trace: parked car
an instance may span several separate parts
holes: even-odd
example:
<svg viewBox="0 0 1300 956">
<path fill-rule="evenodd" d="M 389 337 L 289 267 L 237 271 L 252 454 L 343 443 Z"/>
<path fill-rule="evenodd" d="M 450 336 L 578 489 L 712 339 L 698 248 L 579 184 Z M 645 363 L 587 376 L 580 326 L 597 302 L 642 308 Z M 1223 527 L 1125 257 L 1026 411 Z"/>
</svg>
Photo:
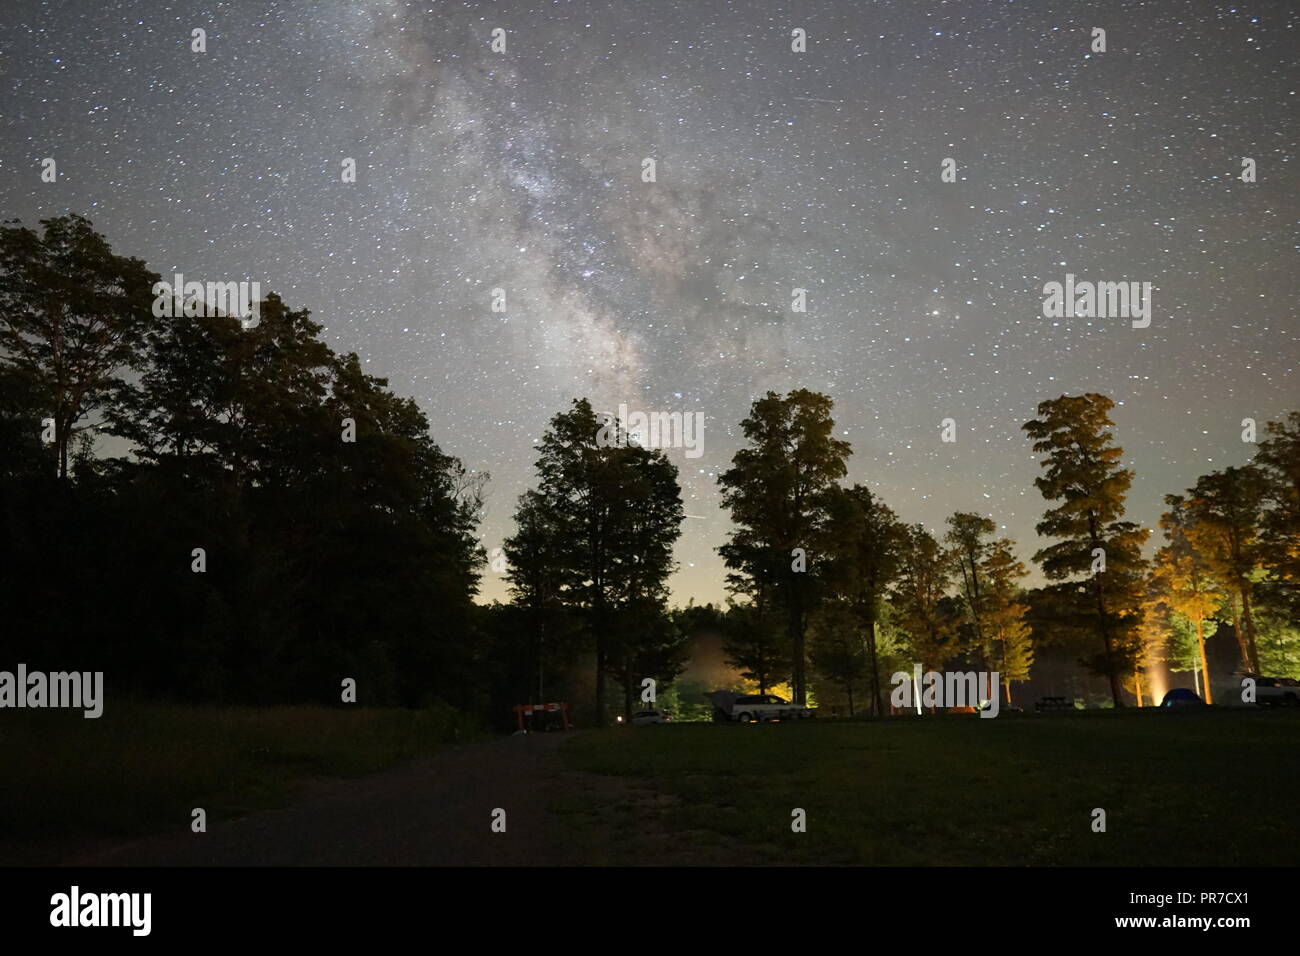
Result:
<svg viewBox="0 0 1300 956">
<path fill-rule="evenodd" d="M 671 718 L 667 711 L 658 708 L 638 712 L 633 714 L 630 721 L 631 725 L 637 725 L 660 724 L 671 722 Z"/>
<path fill-rule="evenodd" d="M 741 722 L 763 722 L 777 720 L 801 719 L 814 716 L 813 711 L 806 707 L 791 703 L 776 695 L 768 694 L 737 697 L 731 705 L 730 715 L 733 720 Z"/>
<path fill-rule="evenodd" d="M 1292 678 L 1257 676 L 1255 682 L 1256 704 L 1260 706 L 1295 706 L 1300 705 L 1300 682 Z"/>
</svg>

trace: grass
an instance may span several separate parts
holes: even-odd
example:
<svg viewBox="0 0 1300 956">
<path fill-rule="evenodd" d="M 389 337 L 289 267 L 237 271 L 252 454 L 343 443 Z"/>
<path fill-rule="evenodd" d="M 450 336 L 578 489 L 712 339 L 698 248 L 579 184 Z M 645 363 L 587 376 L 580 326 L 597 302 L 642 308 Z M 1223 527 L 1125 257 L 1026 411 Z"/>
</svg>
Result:
<svg viewBox="0 0 1300 956">
<path fill-rule="evenodd" d="M 7 710 L 0 724 L 0 765 L 5 771 L 0 793 L 0 838 L 19 841 L 86 836 L 126 836 L 161 828 L 188 827 L 193 807 L 204 807 L 210 820 L 289 802 L 307 777 L 352 776 L 379 770 L 435 750 L 457 735 L 464 739 L 469 730 L 461 717 L 448 708 L 416 710 L 306 707 L 203 707 L 121 702 L 96 719 L 84 719 L 78 710 Z"/>
<path fill-rule="evenodd" d="M 762 864 L 985 865 L 1292 865 L 1300 843 L 1300 716 L 1290 711 L 1210 710 L 1202 712 L 1116 711 L 1045 716 L 947 717 L 856 722 L 821 720 L 769 725 L 665 725 L 576 735 L 560 752 L 569 769 L 617 777 L 638 796 L 599 825 L 615 829 L 613 838 L 588 833 L 595 818 L 576 798 L 561 799 L 555 807 L 574 846 L 600 847 L 606 863 L 691 862 Z M 793 833 L 792 809 L 806 810 L 807 832 Z M 1106 832 L 1092 831 L 1094 807 L 1106 810 Z"/>
</svg>

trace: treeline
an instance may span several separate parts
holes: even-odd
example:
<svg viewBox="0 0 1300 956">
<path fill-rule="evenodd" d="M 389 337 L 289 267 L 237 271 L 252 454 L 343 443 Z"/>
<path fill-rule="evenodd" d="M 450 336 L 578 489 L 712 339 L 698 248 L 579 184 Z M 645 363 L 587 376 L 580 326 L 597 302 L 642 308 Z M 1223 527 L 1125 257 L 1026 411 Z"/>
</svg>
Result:
<svg viewBox="0 0 1300 956">
<path fill-rule="evenodd" d="M 481 480 L 432 442 L 424 412 L 364 372 L 355 354 L 337 355 L 319 339 L 320 325 L 271 294 L 254 328 L 228 317 L 155 318 L 152 288 L 158 278 L 140 260 L 118 256 L 83 217 L 43 221 L 43 234 L 9 223 L 0 232 L 0 549 L 5 557 L 0 583 L 0 659 L 38 669 L 104 670 L 109 691 L 201 701 L 339 702 L 344 678 L 355 679 L 361 704 L 416 704 L 436 698 L 480 712 L 486 696 L 481 648 L 475 642 L 473 599 L 482 555 L 475 535 Z M 122 449 L 114 458 L 93 454 L 100 447 Z"/>
<path fill-rule="evenodd" d="M 492 568 L 508 576 L 512 602 L 483 607 L 473 603 L 486 556 L 476 541 L 484 480 L 434 444 L 424 412 L 319 340 L 320 325 L 270 294 L 252 328 L 231 317 L 156 318 L 152 288 L 159 278 L 139 260 L 117 256 L 83 217 L 46 220 L 41 235 L 14 223 L 0 228 L 0 547 L 2 554 L 0 660 L 46 670 L 105 670 L 114 693 L 243 702 L 339 701 L 342 679 L 356 679 L 359 703 L 415 705 L 441 699 L 503 728 L 515 703 L 569 699 L 582 723 L 606 723 L 615 694 L 622 713 L 640 710 L 649 685 L 665 700 L 705 635 L 712 634 L 745 682 L 883 715 L 888 675 L 901 668 L 998 670 L 1007 700 L 1031 674 L 1037 648 L 1060 647 L 1109 684 L 1114 704 L 1144 697 L 1144 668 L 1165 660 L 1173 670 L 1207 670 L 1205 642 L 1225 623 L 1237 641 L 1241 672 L 1295 674 L 1300 659 L 1300 412 L 1264 426 L 1252 464 L 1203 475 L 1184 494 L 1168 496 L 1162 548 L 1144 558 L 1149 531 L 1124 517 L 1132 476 L 1114 439 L 1110 399 L 1093 393 L 1044 401 L 1023 428 L 1043 466 L 1035 482 L 1047 505 L 1036 531 L 1048 542 L 1032 556 L 1048 584 L 1028 590 L 1015 543 L 998 535 L 994 516 L 957 511 L 937 530 L 903 520 L 867 485 L 846 483 L 851 446 L 836 438 L 830 397 L 805 390 L 759 397 L 740 426 L 745 442 L 718 480 L 734 528 L 720 548 L 732 597 L 727 607 L 669 608 L 668 580 L 684 515 L 676 469 L 663 453 L 630 440 L 582 398 L 552 418 L 536 451 L 536 483 L 516 504 L 515 529 Z"/>
<path fill-rule="evenodd" d="M 996 536 L 996 524 L 986 516 L 964 512 L 952 513 L 938 537 L 920 524 L 907 524 L 867 485 L 843 484 L 852 447 L 835 436 L 830 397 L 800 389 L 783 397 L 770 392 L 754 403 L 740 427 L 747 442 L 721 477 L 722 499 L 736 527 L 720 551 L 729 570 L 728 586 L 738 600 L 729 611 L 727 654 L 736 667 L 762 690 L 788 681 L 795 701 L 805 703 L 812 680 L 818 682 L 819 699 L 839 691 L 852 714 L 861 702 L 874 714 L 888 713 L 882 694 L 889 674 L 918 662 L 928 671 L 960 660 L 1000 674 L 1009 695 L 1011 682 L 1027 679 L 1034 651 L 1026 618 L 1029 608 L 1021 582 L 1027 572 L 1015 555 L 1013 541 Z"/>
<path fill-rule="evenodd" d="M 1034 555 L 1051 583 L 1031 595 L 1031 629 L 1056 641 L 1092 648 L 1082 659 L 1094 673 L 1108 678 L 1117 707 L 1125 689 L 1143 704 L 1143 672 L 1165 662 L 1174 671 L 1199 670 L 1198 691 L 1213 702 L 1205 640 L 1225 621 L 1230 627 L 1239 651 L 1237 675 L 1292 675 L 1300 668 L 1300 432 L 1300 412 L 1266 424 L 1252 463 L 1202 475 L 1186 493 L 1164 497 L 1169 509 L 1160 520 L 1164 543 L 1149 562 L 1142 554 L 1151 531 L 1124 519 L 1124 500 L 1135 475 L 1121 465 L 1123 450 L 1114 443 L 1108 414 L 1114 403 L 1099 394 L 1059 398 L 1039 405 L 1039 418 L 1023 426 L 1044 458 L 1044 472 L 1035 482 L 1044 497 L 1056 503 L 1037 526 L 1038 534 L 1058 539 Z M 1255 441 L 1254 423 L 1247 420 L 1243 440 Z"/>
<path fill-rule="evenodd" d="M 1172 670 L 1209 672 L 1204 642 L 1221 620 L 1228 621 L 1239 645 L 1241 674 L 1293 674 L 1300 660 L 1300 412 L 1266 425 L 1252 464 L 1203 475 L 1186 494 L 1166 497 L 1170 510 L 1160 521 L 1167 542 L 1149 562 L 1142 553 L 1150 532 L 1125 518 L 1125 503 L 1134 475 L 1122 466 L 1123 449 L 1114 442 L 1111 400 L 1101 395 L 1062 396 L 1042 403 L 1023 429 L 1042 459 L 1036 486 L 1049 506 L 1035 530 L 1050 542 L 1032 556 L 1049 583 L 1026 591 L 1014 542 L 997 536 L 993 519 L 960 511 L 949 516 L 940 537 L 903 521 L 866 486 L 842 484 L 851 447 L 835 437 L 829 397 L 801 390 L 759 399 L 741 428 L 748 442 L 719 480 L 736 528 L 720 551 L 730 569 L 729 588 L 745 602 L 727 615 L 749 621 L 727 644 L 731 661 L 760 689 L 788 681 L 796 701 L 806 699 L 809 663 L 822 687 L 839 689 L 851 713 L 864 688 L 871 712 L 884 714 L 881 677 L 898 669 L 973 666 L 1000 672 L 1005 700 L 1012 701 L 1012 682 L 1028 680 L 1036 646 L 1067 648 L 1090 673 L 1107 679 L 1116 707 L 1130 694 L 1142 705 L 1148 668 L 1168 663 Z"/>
<path fill-rule="evenodd" d="M 1203 475 L 1185 493 L 1165 496 L 1166 511 L 1160 521 L 1164 542 L 1147 571 L 1137 651 L 1139 658 L 1168 660 L 1176 669 L 1209 672 L 1205 643 L 1224 622 L 1232 630 L 1241 674 L 1300 677 L 1300 412 L 1290 412 L 1283 420 L 1267 423 L 1251 463 L 1243 467 L 1230 467 Z M 1202 687 L 1206 699 L 1212 702 L 1213 689 L 1207 678 Z M 1245 438 L 1253 439 L 1254 422 L 1246 422 Z"/>
<path fill-rule="evenodd" d="M 1300 539 L 1300 413 L 1266 425 L 1253 464 L 1204 476 L 1184 495 L 1172 496 L 1162 524 L 1167 542 L 1150 561 L 1143 554 L 1150 532 L 1124 516 L 1133 477 L 1113 436 L 1112 401 L 1101 395 L 1062 396 L 1042 403 L 1023 430 L 1042 461 L 1036 485 L 1047 506 L 1036 530 L 1048 542 L 1033 555 L 1048 584 L 1026 590 L 1027 569 L 990 516 L 956 511 L 937 533 L 902 519 L 868 486 L 844 483 L 851 447 L 835 436 L 831 398 L 805 389 L 760 397 L 740 427 L 746 441 L 718 480 L 735 528 L 720 548 L 733 598 L 725 609 L 667 607 L 666 582 L 682 516 L 675 469 L 660 451 L 642 449 L 622 435 L 612 448 L 596 440 L 603 422 L 584 399 L 551 421 L 537 460 L 538 485 L 520 498 L 516 533 L 505 546 L 514 604 L 495 613 L 510 618 L 517 663 L 527 659 L 538 681 L 573 688 L 576 668 L 589 672 L 597 721 L 606 713 L 606 678 L 622 689 L 624 712 L 637 709 L 636 696 L 650 678 L 660 694 L 683 670 L 693 637 L 709 631 L 721 636 L 728 662 L 758 691 L 787 686 L 797 702 L 815 696 L 884 715 L 887 677 L 898 669 L 972 667 L 1000 673 L 1004 698 L 1013 701 L 1013 683 L 1029 680 L 1036 647 L 1064 649 L 1087 671 L 1108 681 L 1114 705 L 1150 700 L 1146 669 L 1167 662 L 1174 671 L 1208 667 L 1203 643 L 1221 618 L 1228 620 L 1241 648 L 1241 673 L 1296 670 Z M 1260 649 L 1261 620 L 1268 620 L 1266 651 Z"/>
</svg>

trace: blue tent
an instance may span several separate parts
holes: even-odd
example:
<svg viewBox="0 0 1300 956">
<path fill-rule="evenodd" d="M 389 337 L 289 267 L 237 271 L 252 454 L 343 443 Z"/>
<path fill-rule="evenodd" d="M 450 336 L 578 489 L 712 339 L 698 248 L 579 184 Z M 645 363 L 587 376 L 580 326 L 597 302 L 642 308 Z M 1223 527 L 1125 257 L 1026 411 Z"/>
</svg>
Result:
<svg viewBox="0 0 1300 956">
<path fill-rule="evenodd" d="M 1167 692 L 1160 706 L 1167 708 L 1172 707 L 1205 706 L 1204 701 L 1194 691 L 1184 688 L 1176 688 Z"/>
</svg>

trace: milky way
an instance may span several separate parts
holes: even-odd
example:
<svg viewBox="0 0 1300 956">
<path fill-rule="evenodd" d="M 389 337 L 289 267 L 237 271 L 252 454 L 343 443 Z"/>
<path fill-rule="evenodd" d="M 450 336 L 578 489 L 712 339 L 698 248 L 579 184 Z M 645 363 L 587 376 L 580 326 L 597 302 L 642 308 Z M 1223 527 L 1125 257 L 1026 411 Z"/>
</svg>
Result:
<svg viewBox="0 0 1300 956">
<path fill-rule="evenodd" d="M 1286 3 L 820 2 L 411 3 L 401 2 L 9 2 L 0 31 L 0 214 L 29 222 L 74 210 L 88 215 L 120 252 L 140 256 L 161 274 L 257 279 L 324 323 L 326 339 L 426 409 L 440 445 L 492 476 L 482 531 L 485 548 L 500 546 L 548 418 L 582 395 L 598 406 L 704 413 L 703 456 L 674 451 L 688 511 L 673 599 L 717 600 L 724 593 L 717 547 L 729 528 L 714 481 L 739 445 L 737 424 L 761 392 L 807 386 L 833 396 L 838 430 L 854 447 L 849 477 L 875 487 L 904 519 L 936 526 L 954 509 L 990 513 L 1029 557 L 1043 503 L 1032 485 L 1038 464 L 1019 427 L 1046 397 L 1097 390 L 1116 399 L 1117 438 L 1137 472 L 1130 513 L 1151 524 L 1163 497 L 1211 470 L 1249 459 L 1240 420 L 1264 421 L 1300 404 L 1297 378 L 1296 15 Z M 1115 318 L 1043 318 L 1043 284 L 1066 277 L 1153 283 L 1154 313 L 1149 329 Z M 504 597 L 501 575 L 487 573 L 483 596 Z M 57 159 L 59 181 L 41 183 L 43 158 Z M 1241 182 L 1243 157 L 1256 160 L 1257 182 Z M 807 312 L 792 312 L 792 289 L 806 289 Z M 1092 28 L 1106 29 L 1106 52 L 1092 52 Z M 341 181 L 343 159 L 356 159 L 356 183 Z M 207 52 L 191 51 L 193 29 L 206 30 Z M 793 29 L 807 31 L 806 53 L 791 50 Z M 957 441 L 940 441 L 943 419 L 954 419 Z M 956 182 L 940 180 L 945 158 L 956 161 Z M 505 312 L 491 311 L 494 288 L 505 292 Z M 644 159 L 656 161 L 655 182 L 642 181 Z M 505 30 L 505 53 L 490 47 L 496 29 Z"/>
</svg>

